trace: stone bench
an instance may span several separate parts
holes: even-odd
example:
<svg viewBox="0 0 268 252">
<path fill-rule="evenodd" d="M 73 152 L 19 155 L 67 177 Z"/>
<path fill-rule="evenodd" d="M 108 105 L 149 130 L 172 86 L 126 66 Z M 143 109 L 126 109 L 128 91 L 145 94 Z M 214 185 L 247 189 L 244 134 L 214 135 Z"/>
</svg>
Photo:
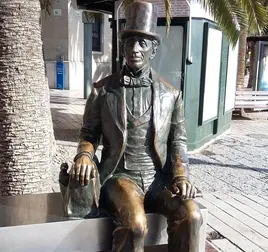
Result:
<svg viewBox="0 0 268 252">
<path fill-rule="evenodd" d="M 112 238 L 112 234 L 114 226 L 110 218 L 102 218 L 78 220 L 68 220 L 64 217 L 62 199 L 60 193 L 53 193 L 49 194 L 43 194 L 16 196 L 0 196 L 0 251 L 11 252 L 47 252 L 51 251 L 56 252 L 86 252 L 109 251 L 111 247 Z M 147 214 L 148 225 L 149 231 L 145 243 L 146 247 L 145 252 L 163 252 L 167 251 L 166 217 L 156 214 Z M 206 223 L 207 221 L 207 209 L 200 205 L 201 211 L 204 221 L 200 231 L 200 252 L 205 252 Z"/>
</svg>

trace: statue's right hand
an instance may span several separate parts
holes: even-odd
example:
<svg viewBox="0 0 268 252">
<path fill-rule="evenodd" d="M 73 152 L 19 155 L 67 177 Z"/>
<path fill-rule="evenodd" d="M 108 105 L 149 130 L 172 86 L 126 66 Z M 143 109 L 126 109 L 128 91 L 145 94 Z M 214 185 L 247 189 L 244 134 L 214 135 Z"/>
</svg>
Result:
<svg viewBox="0 0 268 252">
<path fill-rule="evenodd" d="M 89 183 L 91 178 L 95 178 L 96 176 L 96 167 L 94 161 L 90 159 L 91 158 L 86 155 L 81 155 L 75 162 L 72 170 L 72 174 L 71 174 L 73 178 L 80 182 L 82 186 L 90 184 Z"/>
</svg>

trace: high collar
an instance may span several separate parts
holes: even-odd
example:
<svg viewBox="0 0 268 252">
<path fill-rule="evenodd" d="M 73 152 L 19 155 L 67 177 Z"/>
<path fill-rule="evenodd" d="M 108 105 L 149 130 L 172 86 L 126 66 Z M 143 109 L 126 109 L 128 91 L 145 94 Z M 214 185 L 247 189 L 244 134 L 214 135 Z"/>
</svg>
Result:
<svg viewBox="0 0 268 252">
<path fill-rule="evenodd" d="M 150 77 L 151 73 L 151 69 L 150 65 L 145 66 L 145 67 L 136 73 L 134 73 L 130 67 L 126 64 L 125 64 L 123 68 L 123 72 L 122 70 L 123 75 L 127 75 L 127 76 L 135 78 L 139 78 Z"/>
</svg>

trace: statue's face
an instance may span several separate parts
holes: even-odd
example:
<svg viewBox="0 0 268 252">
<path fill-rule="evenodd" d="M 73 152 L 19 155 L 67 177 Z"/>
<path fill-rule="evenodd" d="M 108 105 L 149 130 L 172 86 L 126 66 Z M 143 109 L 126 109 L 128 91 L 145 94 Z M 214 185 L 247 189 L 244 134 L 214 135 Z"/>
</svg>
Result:
<svg viewBox="0 0 268 252">
<path fill-rule="evenodd" d="M 137 72 L 138 71 L 142 69 L 147 65 L 148 65 L 150 60 L 152 57 L 152 51 L 153 53 L 152 46 L 152 41 L 144 38 L 145 37 L 139 36 L 134 36 L 132 37 L 126 38 L 124 42 L 124 56 L 128 66 Z"/>
</svg>

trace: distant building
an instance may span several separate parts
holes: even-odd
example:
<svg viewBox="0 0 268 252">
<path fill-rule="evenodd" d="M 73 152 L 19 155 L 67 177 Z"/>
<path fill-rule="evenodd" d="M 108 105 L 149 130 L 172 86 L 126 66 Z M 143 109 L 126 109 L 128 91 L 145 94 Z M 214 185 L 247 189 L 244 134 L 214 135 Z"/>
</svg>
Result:
<svg viewBox="0 0 268 252">
<path fill-rule="evenodd" d="M 42 35 L 44 46 L 44 56 L 48 80 L 50 88 L 56 88 L 56 61 L 62 59 L 65 64 L 65 89 L 72 90 L 83 90 L 84 80 L 84 25 L 82 21 L 82 10 L 76 10 L 75 1 L 69 0 L 55 0 L 53 4 L 51 16 L 44 12 L 42 14 Z M 110 27 L 109 19 L 111 15 L 93 11 L 94 22 L 92 26 L 92 80 L 96 81 L 105 76 L 111 74 L 111 61 L 112 39 L 112 31 Z"/>
</svg>

